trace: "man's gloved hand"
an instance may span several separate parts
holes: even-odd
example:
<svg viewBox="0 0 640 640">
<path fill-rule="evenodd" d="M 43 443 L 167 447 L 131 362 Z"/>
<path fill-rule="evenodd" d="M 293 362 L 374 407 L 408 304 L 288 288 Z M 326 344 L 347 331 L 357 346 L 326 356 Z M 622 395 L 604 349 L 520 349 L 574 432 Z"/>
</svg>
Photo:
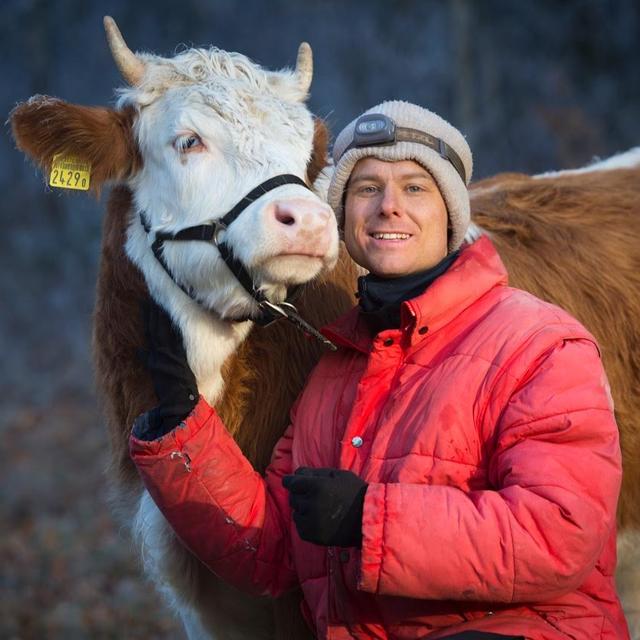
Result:
<svg viewBox="0 0 640 640">
<path fill-rule="evenodd" d="M 143 317 L 147 342 L 147 350 L 138 352 L 151 376 L 155 392 L 159 403 L 157 407 L 137 419 L 133 431 L 134 435 L 140 439 L 147 440 L 157 439 L 170 431 L 189 415 L 197 403 L 199 395 L 195 377 L 189 366 L 181 335 L 166 312 L 151 299 L 143 308 Z"/>
<path fill-rule="evenodd" d="M 319 545 L 350 547 L 362 547 L 362 519 L 365 494 L 368 484 L 351 471 L 328 468 L 313 468 L 301 467 L 296 470 L 294 475 L 288 475 L 283 478 L 283 486 L 290 491 L 289 501 L 298 533 L 302 539 Z"/>
</svg>

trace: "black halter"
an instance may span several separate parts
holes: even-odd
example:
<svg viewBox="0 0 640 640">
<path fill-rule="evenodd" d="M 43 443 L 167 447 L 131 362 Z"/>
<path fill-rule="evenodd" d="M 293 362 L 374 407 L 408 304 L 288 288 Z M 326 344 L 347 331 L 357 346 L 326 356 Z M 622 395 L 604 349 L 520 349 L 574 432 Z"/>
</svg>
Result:
<svg viewBox="0 0 640 640">
<path fill-rule="evenodd" d="M 283 317 L 291 321 L 300 329 L 319 340 L 330 349 L 335 350 L 335 346 L 300 317 L 292 303 L 299 292 L 300 286 L 295 286 L 284 302 L 277 304 L 270 302 L 255 284 L 252 277 L 242 262 L 233 254 L 233 250 L 226 243 L 217 241 L 219 232 L 227 229 L 248 206 L 273 189 L 289 184 L 296 184 L 312 190 L 303 180 L 292 174 L 281 174 L 265 181 L 249 192 L 228 212 L 223 217 L 200 225 L 189 227 L 173 233 L 157 231 L 151 246 L 154 255 L 169 277 L 187 295 L 197 303 L 202 304 L 193 287 L 184 285 L 175 278 L 165 260 L 163 253 L 163 242 L 168 241 L 202 241 L 214 244 L 228 268 L 245 290 L 256 302 L 262 314 L 256 318 L 249 316 L 232 320 L 237 321 L 251 320 L 264 327 Z M 143 227 L 148 235 L 152 230 L 141 210 L 140 219 Z"/>
</svg>

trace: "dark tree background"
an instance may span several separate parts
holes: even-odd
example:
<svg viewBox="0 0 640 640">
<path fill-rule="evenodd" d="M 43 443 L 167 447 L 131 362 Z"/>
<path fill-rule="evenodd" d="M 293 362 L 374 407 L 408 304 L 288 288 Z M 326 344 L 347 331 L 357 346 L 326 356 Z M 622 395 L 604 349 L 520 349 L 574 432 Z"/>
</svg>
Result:
<svg viewBox="0 0 640 640">
<path fill-rule="evenodd" d="M 3 0 L 0 27 L 0 110 L 6 117 L 15 104 L 38 92 L 85 104 L 109 104 L 120 81 L 103 39 L 102 16 L 109 13 L 116 19 L 131 48 L 172 55 L 178 47 L 210 45 L 242 52 L 270 69 L 294 64 L 299 41 L 309 40 L 314 50 L 315 71 L 310 106 L 314 112 L 326 118 L 334 132 L 364 109 L 386 98 L 403 98 L 431 108 L 462 129 L 474 150 L 476 179 L 502 171 L 534 172 L 578 166 L 640 144 L 640 4 L 635 0 L 368 0 L 363 2 L 331 0 L 165 0 L 129 2 L 122 0 Z M 7 129 L 0 141 L 1 220 L 0 247 L 0 389 L 0 443 L 3 463 L 0 467 L 0 638 L 174 637 L 177 629 L 151 590 L 138 577 L 138 567 L 127 538 L 106 513 L 103 469 L 106 440 L 93 390 L 90 357 L 90 325 L 103 204 L 83 195 L 52 192 L 30 164 L 16 151 Z"/>
</svg>

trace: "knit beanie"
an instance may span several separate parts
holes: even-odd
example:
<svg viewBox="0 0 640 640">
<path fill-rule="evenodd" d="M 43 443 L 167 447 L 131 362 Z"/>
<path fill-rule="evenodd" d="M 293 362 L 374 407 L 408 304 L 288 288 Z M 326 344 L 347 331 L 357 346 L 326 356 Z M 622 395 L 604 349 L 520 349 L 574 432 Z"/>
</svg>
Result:
<svg viewBox="0 0 640 640">
<path fill-rule="evenodd" d="M 438 115 L 417 105 L 403 101 L 386 101 L 368 110 L 345 127 L 336 139 L 333 150 L 334 171 L 328 191 L 328 202 L 335 211 L 339 224 L 343 224 L 343 194 L 355 164 L 362 158 L 372 157 L 385 161 L 413 160 L 423 166 L 434 178 L 446 204 L 450 228 L 448 246 L 449 252 L 455 251 L 461 244 L 470 221 L 470 206 L 467 186 L 471 177 L 473 164 L 471 151 L 463 135 L 454 127 Z M 393 128 L 395 124 L 394 138 L 378 131 L 381 127 Z M 384 117 L 377 120 L 373 114 L 380 114 Z M 376 136 L 382 141 L 375 140 Z"/>
</svg>

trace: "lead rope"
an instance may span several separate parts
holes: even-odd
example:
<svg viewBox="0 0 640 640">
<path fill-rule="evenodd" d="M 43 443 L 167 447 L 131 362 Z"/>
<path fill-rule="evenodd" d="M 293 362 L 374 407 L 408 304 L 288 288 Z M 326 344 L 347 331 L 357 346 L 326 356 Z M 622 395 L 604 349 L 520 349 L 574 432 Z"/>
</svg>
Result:
<svg viewBox="0 0 640 640">
<path fill-rule="evenodd" d="M 260 307 L 266 307 L 270 310 L 272 314 L 277 314 L 286 319 L 296 327 L 307 335 L 316 339 L 327 348 L 332 351 L 337 351 L 337 346 L 308 323 L 299 315 L 295 306 L 290 303 L 284 302 L 279 304 L 275 304 L 265 300 L 260 303 Z"/>
</svg>

